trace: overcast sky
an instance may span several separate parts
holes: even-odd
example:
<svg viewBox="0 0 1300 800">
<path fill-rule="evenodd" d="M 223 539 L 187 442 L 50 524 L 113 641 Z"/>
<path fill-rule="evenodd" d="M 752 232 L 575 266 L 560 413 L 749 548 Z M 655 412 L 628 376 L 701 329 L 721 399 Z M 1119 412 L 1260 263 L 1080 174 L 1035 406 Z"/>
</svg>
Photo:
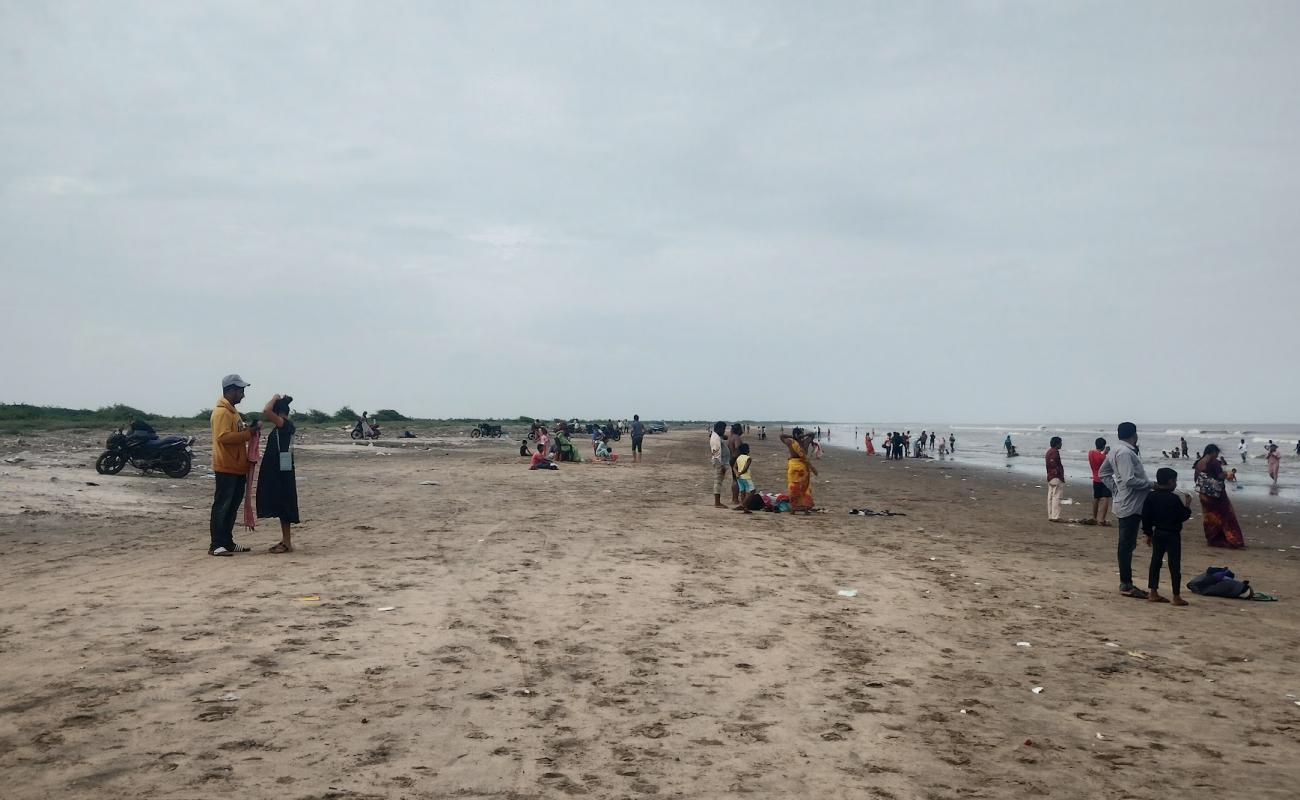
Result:
<svg viewBox="0 0 1300 800">
<path fill-rule="evenodd" d="M 6 303 L 0 318 L 0 401 L 95 407 L 114 402 L 181 414 L 211 406 L 228 371 L 252 381 L 250 408 L 278 390 L 296 395 L 299 408 L 395 408 L 419 416 L 501 415 L 960 421 L 1296 421 L 1300 218 L 1300 3 L 933 3 L 88 3 L 0 1 L 0 259 Z"/>
</svg>

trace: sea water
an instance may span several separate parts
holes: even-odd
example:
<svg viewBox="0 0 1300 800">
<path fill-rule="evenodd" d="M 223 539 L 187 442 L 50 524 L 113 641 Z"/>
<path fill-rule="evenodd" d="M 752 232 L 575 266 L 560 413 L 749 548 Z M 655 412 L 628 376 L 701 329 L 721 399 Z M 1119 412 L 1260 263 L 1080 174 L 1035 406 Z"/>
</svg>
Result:
<svg viewBox="0 0 1300 800">
<path fill-rule="evenodd" d="M 1113 448 L 1118 442 L 1114 425 L 1041 425 L 1037 424 L 971 425 L 884 422 L 880 423 L 808 423 L 803 426 L 811 430 L 822 429 L 822 445 L 864 451 L 864 435 L 874 430 L 873 443 L 879 456 L 882 438 L 890 431 L 911 431 L 914 443 L 922 430 L 936 432 L 935 447 L 926 453 L 937 460 L 939 437 L 956 436 L 955 453 L 946 457 L 956 463 L 995 469 L 1045 485 L 1046 475 L 1044 457 L 1051 436 L 1062 437 L 1061 455 L 1068 485 L 1085 488 L 1092 482 L 1087 456 L 1097 437 L 1104 437 Z M 1296 456 L 1296 444 L 1300 437 L 1300 425 L 1213 425 L 1139 424 L 1139 450 L 1149 478 L 1161 467 L 1171 467 L 1179 473 L 1179 487 L 1192 491 L 1195 456 L 1210 442 L 1219 445 L 1228 467 L 1238 470 L 1238 484 L 1230 489 L 1231 496 L 1270 497 L 1283 501 L 1300 502 L 1300 456 Z M 1265 446 L 1270 439 L 1281 447 L 1282 461 L 1278 485 L 1274 485 L 1267 473 Z M 1182 436 L 1188 440 L 1188 459 L 1164 457 L 1161 452 L 1172 453 Z M 1020 456 L 1007 458 L 1004 442 L 1009 434 Z M 1247 442 L 1248 452 L 1244 465 L 1237 450 L 1241 439 Z"/>
</svg>

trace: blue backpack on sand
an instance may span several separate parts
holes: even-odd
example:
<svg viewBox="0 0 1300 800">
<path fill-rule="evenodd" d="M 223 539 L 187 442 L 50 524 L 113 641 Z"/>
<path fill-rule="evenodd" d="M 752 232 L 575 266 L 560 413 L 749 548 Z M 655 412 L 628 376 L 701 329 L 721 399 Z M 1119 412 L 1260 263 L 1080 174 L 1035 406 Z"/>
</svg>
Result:
<svg viewBox="0 0 1300 800">
<path fill-rule="evenodd" d="M 1204 573 L 1188 581 L 1186 585 L 1189 590 L 1196 594 L 1207 596 L 1250 599 L 1254 592 L 1247 581 L 1236 580 L 1233 572 L 1225 567 L 1212 567 Z"/>
</svg>

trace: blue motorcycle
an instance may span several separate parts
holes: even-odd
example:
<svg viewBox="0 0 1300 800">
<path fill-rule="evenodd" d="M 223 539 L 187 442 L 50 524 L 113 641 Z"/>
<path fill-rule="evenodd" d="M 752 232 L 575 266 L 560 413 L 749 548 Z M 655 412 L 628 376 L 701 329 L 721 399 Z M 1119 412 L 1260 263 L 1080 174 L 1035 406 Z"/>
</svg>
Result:
<svg viewBox="0 0 1300 800">
<path fill-rule="evenodd" d="M 128 463 L 145 472 L 157 470 L 172 478 L 184 478 L 192 469 L 192 446 L 195 437 L 169 436 L 161 437 L 146 423 L 137 421 L 132 424 L 129 434 L 120 429 L 108 437 L 105 450 L 96 461 L 96 471 L 103 475 L 119 474 Z"/>
</svg>

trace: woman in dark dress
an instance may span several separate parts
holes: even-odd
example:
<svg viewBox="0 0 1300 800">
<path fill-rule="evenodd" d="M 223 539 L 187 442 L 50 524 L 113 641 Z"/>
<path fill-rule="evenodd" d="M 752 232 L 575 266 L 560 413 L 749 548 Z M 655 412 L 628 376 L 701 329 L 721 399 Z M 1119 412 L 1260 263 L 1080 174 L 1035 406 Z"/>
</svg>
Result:
<svg viewBox="0 0 1300 800">
<path fill-rule="evenodd" d="M 276 518 L 280 519 L 282 540 L 270 548 L 270 553 L 292 553 L 291 524 L 300 523 L 293 461 L 292 442 L 295 426 L 289 418 L 292 397 L 276 394 L 263 410 L 264 419 L 275 426 L 266 438 L 260 465 L 256 493 L 256 512 L 258 518 Z"/>
</svg>

